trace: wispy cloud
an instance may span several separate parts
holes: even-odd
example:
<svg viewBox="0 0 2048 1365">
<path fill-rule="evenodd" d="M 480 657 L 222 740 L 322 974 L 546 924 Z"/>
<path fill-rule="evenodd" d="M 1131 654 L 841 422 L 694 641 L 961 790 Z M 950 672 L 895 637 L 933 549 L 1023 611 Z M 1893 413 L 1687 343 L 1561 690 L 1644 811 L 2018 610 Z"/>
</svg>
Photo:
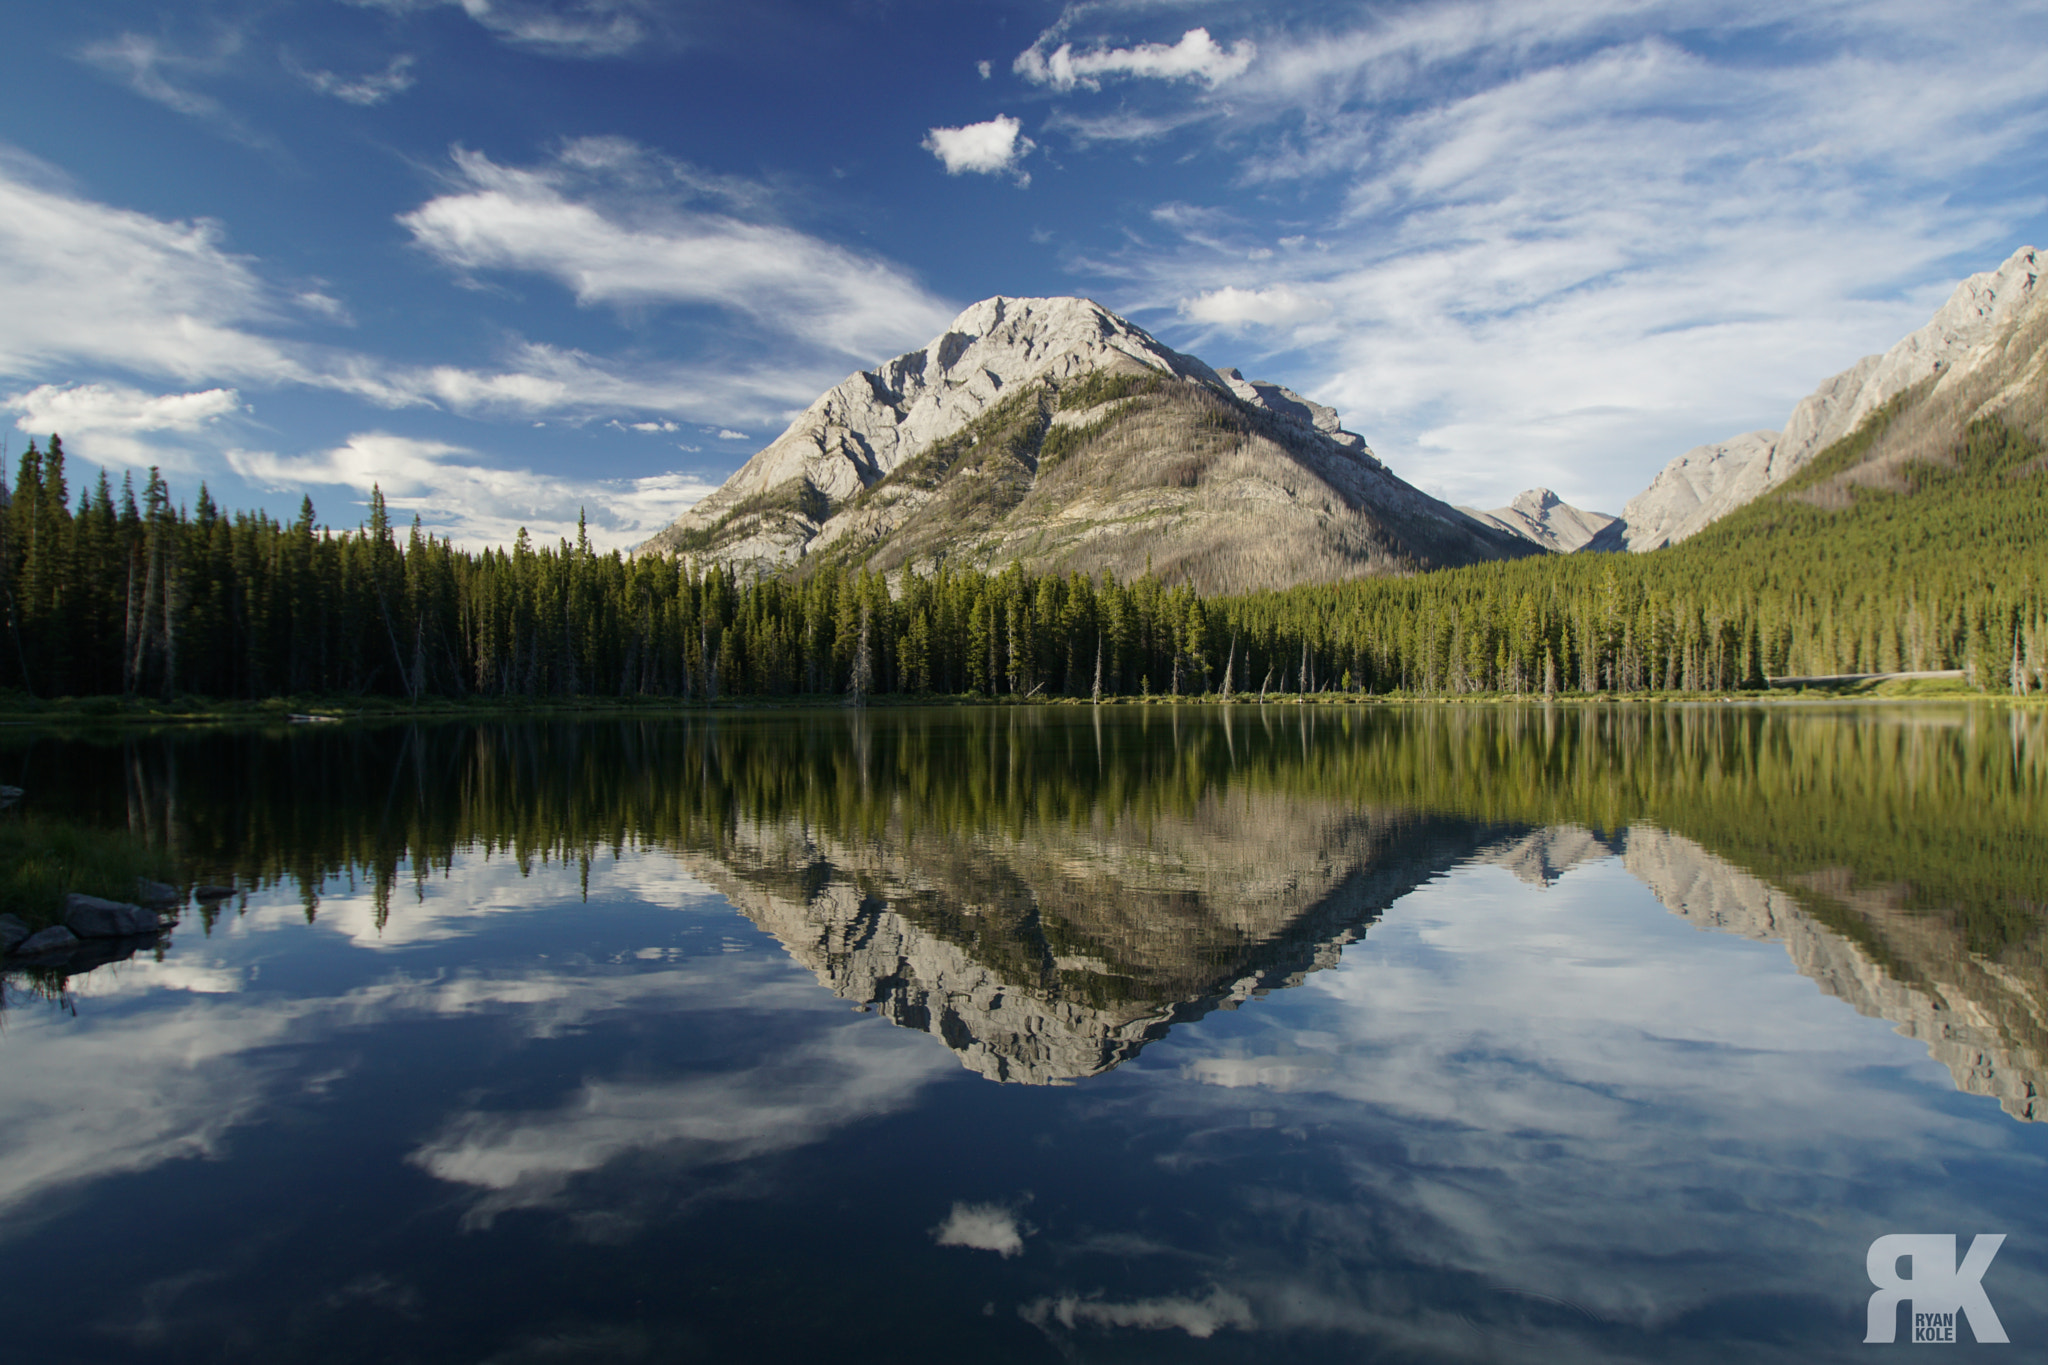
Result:
<svg viewBox="0 0 2048 1365">
<path fill-rule="evenodd" d="M 412 70 L 416 60 L 411 54 L 401 54 L 392 58 L 383 70 L 354 77 L 346 77 L 324 70 L 298 70 L 299 76 L 317 92 L 360 106 L 368 107 L 378 105 L 412 88 L 417 82 Z"/>
<path fill-rule="evenodd" d="M 2008 173 L 2048 131 L 2048 12 L 2042 7 L 1940 10 L 1829 3 L 1790 13 L 1758 4 L 1643 6 L 1600 0 L 1459 1 L 1258 33 L 1258 58 L 1222 91 L 1164 87 L 1115 113 L 1061 110 L 1045 126 L 1086 143 L 1182 136 L 1197 122 L 1236 171 L 1239 204 L 1257 195 L 1311 205 L 1288 230 L 1314 240 L 1301 250 L 1187 217 L 1154 219 L 1172 233 L 1081 264 L 1122 280 L 1135 304 L 1174 312 L 1204 332 L 1259 327 L 1258 342 L 1410 478 L 1462 500 L 1498 498 L 1543 481 L 1579 503 L 1615 508 L 1669 458 L 1697 442 L 1777 423 L 1814 384 L 1921 323 L 1960 274 L 1991 267 L 2042 212 L 2041 196 Z"/>
<path fill-rule="evenodd" d="M 118 81 L 138 95 L 181 113 L 207 122 L 232 139 L 257 147 L 271 147 L 273 139 L 250 127 L 213 96 L 198 87 L 201 80 L 226 72 L 245 44 L 238 29 L 224 27 L 207 45 L 181 46 L 166 39 L 128 31 L 87 45 L 76 52 L 78 59 Z"/>
<path fill-rule="evenodd" d="M 516 1208 L 540 1208 L 563 1204 L 573 1181 L 623 1158 L 683 1170 L 736 1162 L 814 1144 L 850 1124 L 907 1108 L 925 1086 L 949 1074 L 950 1063 L 918 1040 L 892 1031 L 841 1026 L 816 1030 L 804 1041 L 752 1066 L 665 1082 L 591 1080 L 557 1109 L 546 1111 L 477 1110 L 457 1115 L 407 1159 L 436 1178 L 477 1191 L 473 1222 Z"/>
<path fill-rule="evenodd" d="M 188 393 L 154 394 L 123 386 L 97 383 L 67 386 L 45 384 L 3 400 L 6 407 L 19 415 L 15 427 L 34 436 L 60 432 L 72 454 L 101 464 L 140 467 L 155 464 L 170 469 L 189 469 L 197 463 L 191 451 L 178 437 L 200 433 L 241 408 L 239 396 L 233 389 L 217 388 Z"/>
<path fill-rule="evenodd" d="M 221 117 L 225 113 L 214 98 L 189 88 L 178 79 L 195 71 L 214 69 L 217 59 L 197 58 L 177 50 L 158 39 L 131 32 L 90 44 L 79 52 L 80 59 L 123 81 L 135 92 L 181 113 L 203 117 Z"/>
<path fill-rule="evenodd" d="M 1244 73 L 1257 55 L 1257 44 L 1245 38 L 1224 47 L 1216 42 L 1205 27 L 1187 30 L 1176 44 L 1146 43 L 1124 48 L 1101 45 L 1076 52 L 1070 42 L 1049 48 L 1050 32 L 1016 58 L 1012 69 L 1028 81 L 1060 91 L 1099 89 L 1105 79 L 1121 77 L 1195 81 L 1212 88 Z"/>
<path fill-rule="evenodd" d="M 39 379 L 38 371 L 83 362 L 192 382 L 293 381 L 307 378 L 306 370 L 282 346 L 254 329 L 288 322 L 291 306 L 258 274 L 253 262 L 226 249 L 223 228 L 209 220 L 169 221 L 77 197 L 46 168 L 21 156 L 0 154 L 0 316 L 37 321 L 0 332 L 0 374 Z"/>
<path fill-rule="evenodd" d="M 930 337 L 954 312 L 897 266 L 779 224 L 705 205 L 708 180 L 620 140 L 587 140 L 569 143 L 550 161 L 531 169 L 502 166 L 479 153 L 456 148 L 452 190 L 399 217 L 419 246 L 452 268 L 466 272 L 511 271 L 545 275 L 571 290 L 580 303 L 623 306 L 690 305 L 721 309 L 772 333 L 793 336 L 845 356 L 871 361 Z M 730 199 L 730 187 L 714 187 L 717 194 Z"/>
<path fill-rule="evenodd" d="M 1247 326 L 1283 327 L 1324 320 L 1331 316 L 1333 309 L 1328 301 L 1287 283 L 1260 289 L 1240 289 L 1234 286 L 1225 286 L 1184 301 L 1179 309 L 1183 315 L 1197 322 L 1228 328 L 1241 328 Z"/>
<path fill-rule="evenodd" d="M 284 287 L 267 278 L 260 262 L 230 250 L 217 222 L 165 220 L 82 198 L 45 166 L 0 148 L 0 315 L 37 321 L 0 332 L 0 378 L 42 395 L 37 403 L 70 402 L 74 419 L 91 419 L 81 405 L 142 391 L 105 380 L 113 372 L 223 391 L 308 387 L 346 393 L 385 408 L 433 406 L 476 415 L 605 416 L 625 410 L 699 422 L 776 421 L 845 374 L 845 360 L 817 354 L 695 364 L 610 357 L 520 339 L 507 342 L 495 365 L 416 365 L 294 337 L 302 324 L 346 322 L 346 305 L 317 289 Z M 811 291 L 848 315 L 846 345 L 868 340 L 875 354 L 936 332 L 951 311 L 916 292 L 908 304 L 870 270 L 876 308 L 896 320 L 894 334 L 866 330 L 886 323 L 853 318 L 866 296 L 852 278 L 834 299 L 829 280 Z M 102 423 L 95 439 L 108 462 L 143 460 L 150 452 Z M 799 311 L 806 297 L 800 280 L 781 295 L 785 308 Z"/>
<path fill-rule="evenodd" d="M 1224 1329 L 1252 1330 L 1258 1325 L 1250 1303 L 1239 1293 L 1212 1285 L 1205 1296 L 1179 1295 L 1124 1301 L 1074 1295 L 1041 1298 L 1019 1308 L 1025 1320 L 1042 1327 L 1054 1321 L 1069 1329 L 1081 1326 L 1151 1330 L 1179 1330 L 1196 1339 L 1205 1339 Z"/>
<path fill-rule="evenodd" d="M 469 18 L 508 44 L 561 58 L 590 59 L 622 56 L 651 39 L 657 29 L 657 12 L 643 0 L 353 0 L 366 6 L 401 13 L 447 6 L 460 8 Z"/>
<path fill-rule="evenodd" d="M 678 471 L 618 480 L 573 479 L 495 463 L 477 451 L 451 443 L 377 432 L 358 433 L 337 447 L 298 456 L 234 449 L 226 459 L 235 472 L 254 484 L 283 491 L 341 487 L 365 499 L 374 485 L 396 514 L 419 514 L 424 530 L 470 548 L 508 545 L 523 527 L 542 544 L 576 536 L 579 516 L 587 518 L 589 536 L 598 549 L 628 548 L 663 528 L 717 485 Z"/>
</svg>

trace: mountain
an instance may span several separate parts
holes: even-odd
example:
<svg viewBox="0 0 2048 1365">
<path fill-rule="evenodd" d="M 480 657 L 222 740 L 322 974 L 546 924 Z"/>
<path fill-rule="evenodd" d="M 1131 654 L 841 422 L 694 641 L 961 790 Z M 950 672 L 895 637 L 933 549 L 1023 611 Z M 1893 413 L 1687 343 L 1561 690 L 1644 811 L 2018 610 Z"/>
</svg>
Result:
<svg viewBox="0 0 2048 1365">
<path fill-rule="evenodd" d="M 1559 553 L 1569 553 L 1582 548 L 1620 520 L 1612 515 L 1578 509 L 1563 502 L 1550 489 L 1538 488 L 1519 493 L 1507 507 L 1484 512 L 1461 507 L 1460 511 L 1480 522 L 1505 530 L 1547 550 Z"/>
<path fill-rule="evenodd" d="M 1268 381 L 1253 381 L 1170 349 L 1131 323 L 1085 298 L 994 298 L 973 305 L 927 346 L 851 377 L 826 393 L 716 491 L 636 552 L 678 554 L 752 574 L 836 563 L 851 568 L 1007 567 L 1137 576 L 1147 568 L 1208 593 L 1226 593 L 1519 557 L 1534 551 L 1517 535 L 1471 519 L 1397 478 L 1326 408 Z"/>
<path fill-rule="evenodd" d="M 1940 920 L 1910 906 L 1910 892 L 1903 886 L 1863 888 L 1846 868 L 1811 873 L 1787 887 L 1774 886 L 1685 837 L 1647 825 L 1636 825 L 1614 840 L 1625 866 L 1673 913 L 1698 928 L 1782 944 L 1797 970 L 1864 1016 L 1888 1020 L 1949 1070 L 1958 1091 L 1994 1099 L 2015 1119 L 2032 1122 L 2048 1119 L 2048 1025 L 2044 1025 L 2035 982 L 1969 951 Z M 1831 924 L 1816 909 L 1833 910 Z"/>
<path fill-rule="evenodd" d="M 690 872 L 724 895 L 835 994 L 896 1024 L 940 1038 L 968 1068 L 994 1081 L 1040 1085 L 1067 1083 L 1115 1068 L 1179 1025 L 1301 983 L 1311 972 L 1330 967 L 1401 897 L 1455 867 L 1496 829 L 1466 821 L 1240 790 L 1213 795 L 1190 813 L 1074 830 L 1057 819 L 1029 819 L 1014 833 L 890 821 L 883 837 L 841 838 L 815 822 L 786 818 L 736 819 L 716 851 L 684 856 Z"/>
<path fill-rule="evenodd" d="M 1968 277 L 1929 322 L 1880 356 L 1869 356 L 1829 380 L 1795 407 L 1782 432 L 1757 431 L 1693 449 L 1675 459 L 1625 507 L 1621 523 L 1597 537 L 1590 548 L 1645 551 L 1676 543 L 1800 474 L 1822 453 L 1876 424 L 1884 427 L 1862 449 L 1844 452 L 1825 484 L 1809 492 L 1810 501 L 1841 502 L 1851 485 L 1900 486 L 1899 468 L 1909 462 L 1946 462 L 1972 421 L 1993 416 L 2037 438 L 2043 435 L 2044 376 L 2048 376 L 2048 304 L 2038 286 L 2040 263 L 2036 249 L 2025 246 L 1995 270 Z"/>
</svg>

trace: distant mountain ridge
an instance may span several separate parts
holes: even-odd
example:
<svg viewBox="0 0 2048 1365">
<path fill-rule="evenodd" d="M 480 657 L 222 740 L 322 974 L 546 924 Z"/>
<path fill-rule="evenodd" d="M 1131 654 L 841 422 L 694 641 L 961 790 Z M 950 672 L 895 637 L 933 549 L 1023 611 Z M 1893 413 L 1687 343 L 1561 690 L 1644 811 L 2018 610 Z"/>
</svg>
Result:
<svg viewBox="0 0 2048 1365">
<path fill-rule="evenodd" d="M 1458 509 L 1474 519 L 1500 528 L 1553 552 L 1570 553 L 1584 547 L 1620 520 L 1608 514 L 1583 510 L 1565 503 L 1548 488 L 1535 488 L 1517 495 L 1507 507 L 1484 512 L 1462 507 Z"/>
<path fill-rule="evenodd" d="M 1907 459 L 1946 460 L 1971 421 L 1996 414 L 2038 438 L 2048 374 L 2048 304 L 2039 288 L 2040 259 L 2034 247 L 2022 247 L 1996 269 L 1967 277 L 1929 322 L 1880 355 L 1868 356 L 1828 380 L 1795 407 L 1782 431 L 1756 431 L 1690 450 L 1669 463 L 1644 491 L 1626 503 L 1620 522 L 1605 529 L 1587 548 L 1647 551 L 1680 542 L 1733 511 L 1788 483 L 1822 453 L 1878 420 L 1887 428 L 1854 463 L 1859 468 L 1836 471 L 1834 496 L 1843 496 L 1847 485 L 1892 483 L 1890 471 Z"/>
<path fill-rule="evenodd" d="M 908 566 L 1007 567 L 1135 576 L 1147 568 L 1207 592 L 1232 592 L 1517 557 L 1534 551 L 1528 542 L 1501 527 L 1475 521 L 1395 477 L 1331 410 L 1272 382 L 1252 380 L 1168 348 L 1130 322 L 1085 298 L 995 298 L 974 304 L 926 347 L 854 375 L 828 391 L 712 494 L 635 552 L 677 554 L 747 573 L 777 573 L 825 562 L 886 571 Z"/>
</svg>

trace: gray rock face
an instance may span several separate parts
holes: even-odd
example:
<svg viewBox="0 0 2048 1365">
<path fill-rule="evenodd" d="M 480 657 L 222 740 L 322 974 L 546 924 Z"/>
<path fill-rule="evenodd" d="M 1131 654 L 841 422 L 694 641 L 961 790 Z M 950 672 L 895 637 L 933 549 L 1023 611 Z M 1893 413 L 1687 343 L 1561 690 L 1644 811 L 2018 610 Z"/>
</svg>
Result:
<svg viewBox="0 0 2048 1365">
<path fill-rule="evenodd" d="M 1122 487 L 1115 476 L 1070 494 L 1071 505 L 1024 511 L 1030 527 L 985 529 L 998 540 L 1014 531 L 1021 542 L 980 546 L 1000 564 L 1051 529 L 1058 543 L 1078 525 L 1100 535 L 1121 524 L 1171 524 L 1169 535 L 1194 540 L 1220 523 L 1282 506 L 1330 523 L 1319 533 L 1361 562 L 1411 553 L 1426 563 L 1464 563 L 1522 553 L 1522 546 L 1488 525 L 1481 528 L 1391 474 L 1331 409 L 1269 381 L 1254 381 L 1168 348 L 1140 327 L 1086 299 L 986 299 L 962 313 L 929 345 L 850 378 L 827 392 L 715 492 L 634 553 L 685 552 L 744 573 L 773 573 L 812 554 L 880 544 L 922 516 L 929 495 L 891 484 L 891 501 L 856 506 L 856 497 L 1012 396 L 1107 371 L 1155 375 L 1249 409 L 1267 430 L 1245 441 L 1245 458 L 1214 472 L 1211 497 L 1228 505 L 1189 505 L 1181 487 Z M 1053 427 L 1100 421 L 1105 413 L 1060 412 Z M 1111 457 L 1120 469 L 1139 469 L 1139 451 Z M 1370 517 L 1400 530 L 1387 535 Z M 1176 449 L 1177 434 L 1158 435 Z"/>
<path fill-rule="evenodd" d="M 842 999 L 943 1041 L 967 1068 L 995 1081 L 1040 1085 L 1065 1083 L 1113 1069 L 1180 1023 L 1301 982 L 1309 973 L 1334 965 L 1389 903 L 1470 854 L 1478 828 L 1457 820 L 1429 826 L 1336 805 L 1233 793 L 1181 818 L 1158 817 L 1073 830 L 1056 820 L 982 848 L 929 829 L 914 837 L 842 842 L 809 821 L 737 821 L 719 854 L 685 861 Z M 1043 945 L 1015 951 L 1046 925 L 1056 926 Z"/>
<path fill-rule="evenodd" d="M 1538 488 L 1519 493 L 1507 507 L 1486 512 L 1462 507 L 1458 509 L 1475 520 L 1508 532 L 1557 553 L 1570 553 L 1585 547 L 1604 531 L 1617 523 L 1618 518 L 1607 514 L 1582 510 L 1565 503 L 1550 489 Z"/>
<path fill-rule="evenodd" d="M 1238 398 L 1308 430 L 1315 431 L 1338 446 L 1365 453 L 1366 447 L 1362 437 L 1342 429 L 1336 409 L 1312 402 L 1284 387 L 1267 381 L 1247 380 L 1234 368 L 1219 371 L 1218 375 Z"/>
<path fill-rule="evenodd" d="M 1646 551 L 1680 541 L 1783 482 L 1824 449 L 1853 432 L 1875 411 L 1904 391 L 1931 380 L 1930 400 L 1962 395 L 1994 368 L 2014 363 L 2004 344 L 2019 327 L 2039 318 L 2047 306 L 2038 287 L 2040 264 L 2036 249 L 2025 246 L 1995 270 L 1966 278 L 1930 322 L 1879 356 L 1870 356 L 1830 379 L 1795 407 L 1781 432 L 1759 431 L 1691 450 L 1671 462 L 1624 510 L 1622 539 L 1629 550 Z M 1990 402 L 1994 407 L 2008 400 L 2000 383 Z M 1981 407 L 1981 400 L 1971 399 L 1964 421 Z"/>
<path fill-rule="evenodd" d="M 155 912 L 140 906 L 74 893 L 67 897 L 64 925 L 79 938 L 110 938 L 158 933 L 162 926 Z"/>
<path fill-rule="evenodd" d="M 27 925 L 17 917 L 10 914 L 0 916 L 0 955 L 4 955 L 15 950 L 17 946 L 31 936 L 31 931 Z"/>
<path fill-rule="evenodd" d="M 1099 305 L 1081 298 L 994 298 L 972 305 L 926 347 L 904 354 L 872 371 L 858 372 L 820 397 L 779 436 L 668 530 L 647 541 L 638 552 L 666 550 L 682 532 L 711 526 L 732 507 L 796 480 L 805 480 L 837 505 L 985 412 L 1017 385 L 1044 377 L 1065 379 L 1109 367 L 1119 359 L 1177 377 L 1202 379 L 1222 388 L 1224 381 L 1202 363 L 1173 351 Z M 808 543 L 782 531 L 756 544 L 733 547 L 720 557 L 777 568 L 796 559 Z"/>
<path fill-rule="evenodd" d="M 1547 887 L 1578 866 L 1612 857 L 1622 851 L 1619 839 L 1605 839 L 1581 825 L 1548 826 L 1481 849 L 1474 858 L 1504 868 L 1526 883 Z"/>
<path fill-rule="evenodd" d="M 79 937 L 63 926 L 54 926 L 35 933 L 18 944 L 14 950 L 14 955 L 20 957 L 36 957 L 69 952 L 80 944 Z"/>
<path fill-rule="evenodd" d="M 2040 1005 L 2020 983 L 1994 965 L 1963 954 L 1939 968 L 1940 979 L 1910 984 L 1892 975 L 1858 944 L 1818 922 L 1787 892 L 1762 881 L 1685 838 L 1647 825 L 1627 830 L 1623 863 L 1675 914 L 1702 929 L 1782 943 L 1797 970 L 1864 1015 L 1892 1022 L 1899 1034 L 1917 1040 L 1950 1071 L 1959 1091 L 1996 1099 L 2010 1116 L 2026 1121 L 2048 1120 L 2048 1068 L 2040 1055 L 2001 1023 L 2001 1019 L 2040 1020 Z M 1904 943 L 1925 924 L 1908 913 L 1896 916 Z M 1879 908 L 1872 916 L 1881 927 L 1888 916 Z M 1915 965 L 1942 959 L 1935 953 Z"/>
</svg>

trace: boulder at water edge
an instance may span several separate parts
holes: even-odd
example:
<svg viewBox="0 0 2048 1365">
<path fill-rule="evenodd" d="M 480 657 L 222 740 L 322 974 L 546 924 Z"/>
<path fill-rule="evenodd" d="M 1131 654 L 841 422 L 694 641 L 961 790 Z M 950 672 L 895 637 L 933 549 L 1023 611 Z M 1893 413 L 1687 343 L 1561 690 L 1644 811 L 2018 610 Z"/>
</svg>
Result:
<svg viewBox="0 0 2048 1365">
<path fill-rule="evenodd" d="M 64 921 L 67 928 L 80 938 L 107 938 L 158 933 L 162 926 L 155 912 L 139 906 L 72 892 L 67 898 Z"/>
<path fill-rule="evenodd" d="M 78 946 L 81 939 L 64 926 L 55 926 L 35 933 L 17 945 L 12 955 L 19 957 L 32 957 L 66 953 Z"/>
</svg>

